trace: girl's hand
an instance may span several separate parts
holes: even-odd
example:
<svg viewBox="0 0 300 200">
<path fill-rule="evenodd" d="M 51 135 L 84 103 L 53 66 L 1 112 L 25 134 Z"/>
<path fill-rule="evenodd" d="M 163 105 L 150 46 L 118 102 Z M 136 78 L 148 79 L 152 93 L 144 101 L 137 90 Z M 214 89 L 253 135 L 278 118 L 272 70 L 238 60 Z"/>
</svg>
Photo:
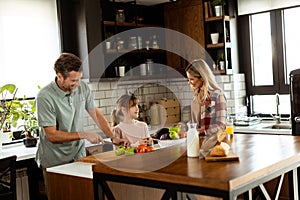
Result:
<svg viewBox="0 0 300 200">
<path fill-rule="evenodd" d="M 113 143 L 118 145 L 122 144 L 126 147 L 130 147 L 130 142 L 129 144 L 128 140 L 119 138 L 113 138 L 112 141 Z"/>
<path fill-rule="evenodd" d="M 145 144 L 147 146 L 152 146 L 153 144 L 153 139 L 151 137 L 148 137 L 140 139 L 139 144 Z"/>
</svg>

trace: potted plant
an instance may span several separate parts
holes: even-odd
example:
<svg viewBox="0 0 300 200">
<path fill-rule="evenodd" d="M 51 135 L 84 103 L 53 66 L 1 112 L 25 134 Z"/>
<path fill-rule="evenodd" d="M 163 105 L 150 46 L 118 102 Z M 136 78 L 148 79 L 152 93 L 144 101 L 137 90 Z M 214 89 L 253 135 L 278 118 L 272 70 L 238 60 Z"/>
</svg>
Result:
<svg viewBox="0 0 300 200">
<path fill-rule="evenodd" d="M 211 5 L 214 6 L 215 14 L 217 16 L 223 16 L 223 8 L 225 4 L 226 6 L 226 0 L 212 0 Z"/>
<path fill-rule="evenodd" d="M 23 129 L 23 133 L 25 136 L 24 140 L 23 141 L 25 146 L 28 147 L 32 147 L 36 146 L 37 142 L 36 136 L 35 138 L 34 135 L 38 135 L 39 131 L 39 127 L 37 121 L 36 112 L 36 108 L 34 100 L 25 100 L 26 98 L 25 96 L 22 101 L 18 101 L 17 104 L 19 107 L 19 117 L 21 120 L 21 125 L 17 128 L 21 128 Z"/>
<path fill-rule="evenodd" d="M 15 114 L 17 114 L 15 104 L 15 96 L 17 91 L 17 87 L 13 84 L 7 84 L 0 87 L 0 94 L 1 98 L 0 103 L 0 141 L 3 142 L 8 142 L 12 139 L 12 135 L 10 131 L 11 125 L 15 126 L 18 116 Z"/>
<path fill-rule="evenodd" d="M 0 112 L 0 133 L 7 131 L 9 131 L 10 127 L 15 127 L 20 126 L 17 128 L 23 127 L 23 133 L 25 136 L 24 142 L 25 146 L 36 146 L 37 140 L 33 135 L 34 131 L 38 133 L 39 128 L 37 123 L 37 119 L 35 114 L 36 112 L 36 108 L 34 104 L 34 100 L 26 100 L 25 95 L 22 100 L 16 99 L 17 87 L 13 84 L 6 84 L 0 88 L 1 99 Z M 12 138 L 12 134 L 8 137 Z M 12 96 L 9 100 L 9 95 Z M 2 139 L 5 134 L 2 134 Z M 21 120 L 21 126 L 19 124 Z M 26 144 L 29 143 L 29 145 Z"/>
<path fill-rule="evenodd" d="M 224 70 L 225 68 L 225 59 L 224 52 L 221 52 L 219 55 L 218 59 L 219 63 L 219 68 L 220 70 Z"/>
</svg>

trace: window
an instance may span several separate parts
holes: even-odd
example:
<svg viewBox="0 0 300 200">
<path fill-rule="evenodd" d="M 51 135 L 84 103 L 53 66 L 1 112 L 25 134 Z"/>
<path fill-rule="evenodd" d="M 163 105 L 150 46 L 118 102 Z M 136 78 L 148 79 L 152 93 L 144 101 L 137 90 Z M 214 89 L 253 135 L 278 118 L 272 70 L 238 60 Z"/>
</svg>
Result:
<svg viewBox="0 0 300 200">
<path fill-rule="evenodd" d="M 270 12 L 267 13 L 252 15 L 250 19 L 251 19 L 252 41 L 252 58 L 253 68 L 252 68 L 254 76 L 252 77 L 254 86 L 267 85 L 274 85 L 273 79 L 272 56 L 272 46 L 271 35 L 270 16 Z"/>
<path fill-rule="evenodd" d="M 58 24 L 56 4 L 56 0 L 8 0 L 4 1 L 0 1 L 0 61 L 1 70 L 0 86 L 9 83 L 17 84 L 18 90 L 18 97 L 22 98 L 25 94 L 28 97 L 35 97 L 38 91 L 38 85 L 43 86 L 47 84 L 54 79 L 55 74 L 53 69 L 53 65 L 60 52 L 59 28 Z"/>
<path fill-rule="evenodd" d="M 243 46 L 240 46 L 242 64 L 245 68 L 241 71 L 245 73 L 246 77 L 247 90 L 250 101 L 250 114 L 260 113 L 267 115 L 276 114 L 276 99 L 275 94 L 280 93 L 280 101 L 279 110 L 280 114 L 290 115 L 289 77 L 290 71 L 295 69 L 300 68 L 300 64 L 298 60 L 297 48 L 300 44 L 300 37 L 296 34 L 300 31 L 300 27 L 296 25 L 300 16 L 300 7 L 293 7 L 295 8 L 290 8 L 259 13 L 240 17 L 239 30 L 242 36 L 239 40 Z M 245 35 L 249 41 L 245 43 Z"/>
<path fill-rule="evenodd" d="M 284 31 L 285 38 L 284 36 L 285 48 L 285 52 L 286 58 L 285 56 L 286 66 L 286 71 L 285 75 L 286 83 L 289 84 L 289 77 L 290 71 L 294 70 L 295 69 L 300 68 L 299 57 L 298 49 L 300 44 L 300 36 L 299 38 L 300 27 L 297 25 L 300 18 L 300 7 L 295 8 L 287 9 L 283 10 L 284 24 Z"/>
</svg>

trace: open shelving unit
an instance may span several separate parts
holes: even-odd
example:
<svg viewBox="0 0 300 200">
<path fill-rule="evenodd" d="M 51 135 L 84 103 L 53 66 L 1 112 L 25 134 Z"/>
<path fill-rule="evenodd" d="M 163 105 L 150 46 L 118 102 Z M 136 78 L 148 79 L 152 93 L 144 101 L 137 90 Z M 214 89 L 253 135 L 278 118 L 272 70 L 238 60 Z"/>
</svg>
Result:
<svg viewBox="0 0 300 200">
<path fill-rule="evenodd" d="M 118 58 L 111 63 L 105 62 L 107 67 L 103 76 L 105 78 L 111 78 L 118 77 L 115 67 L 121 65 L 125 65 L 125 73 L 133 68 L 138 66 L 143 63 L 146 63 L 146 59 L 151 59 L 155 63 L 166 63 L 166 56 L 164 51 L 159 48 L 163 43 L 164 39 L 164 35 L 155 35 L 155 33 L 151 33 L 142 35 L 133 32 L 127 32 L 136 28 L 151 27 L 164 27 L 160 20 L 153 19 L 153 12 L 157 13 L 156 7 L 137 5 L 136 1 L 132 1 L 124 3 L 114 1 L 100 0 L 102 9 L 102 23 L 101 21 L 103 40 L 109 39 L 111 43 L 109 48 L 104 49 L 105 57 L 110 61 L 114 58 Z M 125 21 L 120 23 L 116 21 L 115 12 L 120 9 L 124 10 L 125 16 Z M 153 44 L 154 38 L 159 46 L 154 48 Z M 131 42 L 133 42 L 133 46 Z"/>
<path fill-rule="evenodd" d="M 225 6 L 223 6 L 223 16 L 215 16 L 215 14 L 212 10 L 211 1 L 204 1 L 204 5 L 205 11 L 204 12 L 205 20 L 205 46 L 208 53 L 214 62 L 214 66 L 213 70 L 215 74 L 232 74 L 233 72 L 232 67 L 231 48 L 230 25 L 230 17 L 228 14 L 228 8 Z M 219 33 L 218 43 L 212 44 L 211 36 L 209 35 L 213 33 Z M 224 61 L 224 67 L 221 68 L 220 61 Z"/>
</svg>

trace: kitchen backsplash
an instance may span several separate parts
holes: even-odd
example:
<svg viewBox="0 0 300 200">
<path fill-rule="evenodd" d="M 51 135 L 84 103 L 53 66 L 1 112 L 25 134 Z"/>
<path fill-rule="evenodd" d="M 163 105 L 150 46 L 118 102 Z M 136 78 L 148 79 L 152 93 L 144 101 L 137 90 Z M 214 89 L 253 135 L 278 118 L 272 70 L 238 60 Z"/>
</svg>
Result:
<svg viewBox="0 0 300 200">
<path fill-rule="evenodd" d="M 89 83 L 90 87 L 94 93 L 96 104 L 109 122 L 110 122 L 110 113 L 115 107 L 118 97 L 127 93 L 133 93 L 140 99 L 140 105 L 146 109 L 145 115 L 149 115 L 150 103 L 154 100 L 165 98 L 166 99 L 177 99 L 180 104 L 180 110 L 189 105 L 193 97 L 193 94 L 185 78 L 166 79 L 150 80 L 137 80 L 131 81 L 120 78 L 119 80 L 105 81 Z M 228 114 L 243 115 L 247 115 L 247 109 L 245 103 L 246 91 L 244 74 L 235 74 L 231 75 L 219 75 L 215 77 L 220 86 L 223 90 L 227 99 Z M 92 119 L 86 114 L 84 125 L 85 129 L 92 130 L 98 129 Z"/>
</svg>

